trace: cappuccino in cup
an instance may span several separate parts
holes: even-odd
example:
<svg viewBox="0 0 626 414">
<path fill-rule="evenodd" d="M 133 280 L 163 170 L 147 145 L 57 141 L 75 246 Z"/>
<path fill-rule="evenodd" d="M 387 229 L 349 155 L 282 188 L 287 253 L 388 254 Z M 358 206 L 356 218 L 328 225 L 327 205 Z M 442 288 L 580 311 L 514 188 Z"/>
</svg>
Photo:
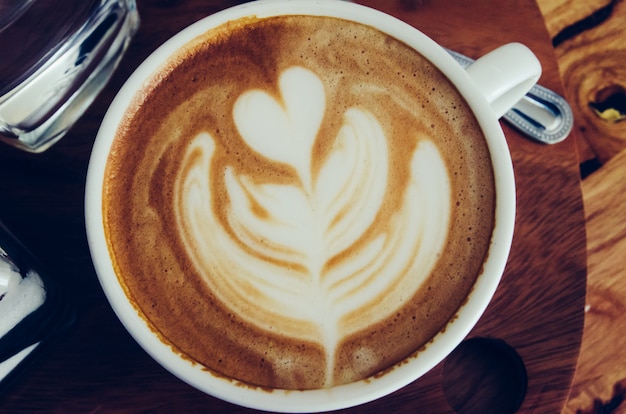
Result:
<svg viewBox="0 0 626 414">
<path fill-rule="evenodd" d="M 384 377 L 405 361 L 419 358 L 453 323 L 474 294 L 489 257 L 497 215 L 496 178 L 488 141 L 473 108 L 447 75 L 415 48 L 370 24 L 323 13 L 270 13 L 266 15 L 250 13 L 205 27 L 150 68 L 120 110 L 114 131 L 106 131 L 106 155 L 100 154 L 89 170 L 98 170 L 99 195 L 87 198 L 87 210 L 102 214 L 97 233 L 106 246 L 107 260 L 90 230 L 90 245 L 106 294 L 131 332 L 141 329 L 170 350 L 166 360 L 181 360 L 215 379 L 253 390 L 327 390 Z M 139 339 L 150 353 L 175 372 L 177 363 L 165 362 Z"/>
</svg>

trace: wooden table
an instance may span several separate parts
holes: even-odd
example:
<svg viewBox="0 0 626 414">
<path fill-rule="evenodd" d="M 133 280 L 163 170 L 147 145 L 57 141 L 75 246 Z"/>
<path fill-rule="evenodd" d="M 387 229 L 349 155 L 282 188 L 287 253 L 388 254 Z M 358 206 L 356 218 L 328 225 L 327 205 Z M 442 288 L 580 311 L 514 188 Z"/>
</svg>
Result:
<svg viewBox="0 0 626 414">
<path fill-rule="evenodd" d="M 0 149 L 0 218 L 47 267 L 66 290 L 77 311 L 76 323 L 0 399 L 0 412 L 133 412 L 138 411 L 228 413 L 253 412 L 204 395 L 169 374 L 141 350 L 116 319 L 99 286 L 88 251 L 84 227 L 83 204 L 85 177 L 89 154 L 99 124 L 113 96 L 135 67 L 168 37 L 199 18 L 225 7 L 236 1 L 199 1 L 140 0 L 138 6 L 142 21 L 141 28 L 109 86 L 65 138 L 46 153 L 38 155 L 26 154 L 5 146 Z M 567 398 L 581 342 L 586 280 L 585 226 L 575 141 L 572 137 L 552 147 L 535 144 L 504 124 L 514 164 L 518 201 L 516 231 L 509 261 L 501 285 L 487 311 L 461 348 L 420 380 L 383 399 L 345 412 L 372 413 L 454 412 L 506 413 L 521 403 L 520 412 L 560 412 Z M 545 71 L 539 83 L 563 93 L 553 49 L 539 10 L 534 0 L 474 2 L 470 7 L 463 0 L 378 2 L 367 0 L 371 5 L 384 4 L 391 13 L 413 24 L 445 46 L 475 57 L 511 40 L 525 43 L 538 55 Z"/>
</svg>

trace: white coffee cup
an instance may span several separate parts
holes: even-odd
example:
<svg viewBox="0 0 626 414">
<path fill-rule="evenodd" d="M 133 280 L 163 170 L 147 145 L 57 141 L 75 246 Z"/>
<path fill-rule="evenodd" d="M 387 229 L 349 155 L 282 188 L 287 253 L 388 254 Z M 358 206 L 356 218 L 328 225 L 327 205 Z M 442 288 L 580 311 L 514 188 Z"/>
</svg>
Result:
<svg viewBox="0 0 626 414">
<path fill-rule="evenodd" d="M 509 150 L 498 119 L 534 85 L 541 73 L 539 62 L 529 49 L 519 44 L 506 45 L 479 59 L 465 71 L 443 48 L 414 28 L 386 14 L 352 3 L 333 0 L 300 1 L 296 0 L 270 0 L 244 4 L 212 15 L 192 25 L 173 37 L 151 55 L 134 73 L 119 92 L 104 118 L 92 151 L 86 186 L 86 221 L 88 240 L 95 268 L 104 291 L 118 317 L 137 342 L 158 362 L 179 378 L 206 393 L 235 404 L 263 410 L 283 412 L 327 411 L 355 406 L 383 397 L 416 380 L 446 358 L 469 333 L 485 310 L 496 290 L 506 263 L 513 235 L 515 212 L 515 183 Z M 452 82 L 470 105 L 485 135 L 491 154 L 496 186 L 496 214 L 491 246 L 483 270 L 467 300 L 449 324 L 419 353 L 398 364 L 383 375 L 332 388 L 300 391 L 254 389 L 214 374 L 180 356 L 160 340 L 138 313 L 125 294 L 114 271 L 103 229 L 102 194 L 106 162 L 117 128 L 133 98 L 144 82 L 173 54 L 188 42 L 210 29 L 229 21 L 247 16 L 266 17 L 285 14 L 319 15 L 337 17 L 375 27 L 415 49 L 441 70 Z"/>
</svg>

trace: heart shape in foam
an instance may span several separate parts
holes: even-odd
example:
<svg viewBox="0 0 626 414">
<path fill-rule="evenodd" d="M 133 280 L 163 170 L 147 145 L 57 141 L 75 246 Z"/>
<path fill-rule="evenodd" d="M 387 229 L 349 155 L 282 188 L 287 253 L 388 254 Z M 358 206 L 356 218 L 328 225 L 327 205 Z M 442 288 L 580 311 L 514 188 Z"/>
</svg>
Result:
<svg viewBox="0 0 626 414">
<path fill-rule="evenodd" d="M 323 118 L 326 105 L 324 87 L 320 79 L 312 72 L 301 67 L 291 67 L 282 73 L 278 83 L 281 96 L 281 102 L 263 90 L 249 90 L 239 97 L 233 109 L 234 120 L 240 134 L 251 148 L 268 159 L 296 166 L 302 180 L 309 180 L 310 154 Z"/>
</svg>

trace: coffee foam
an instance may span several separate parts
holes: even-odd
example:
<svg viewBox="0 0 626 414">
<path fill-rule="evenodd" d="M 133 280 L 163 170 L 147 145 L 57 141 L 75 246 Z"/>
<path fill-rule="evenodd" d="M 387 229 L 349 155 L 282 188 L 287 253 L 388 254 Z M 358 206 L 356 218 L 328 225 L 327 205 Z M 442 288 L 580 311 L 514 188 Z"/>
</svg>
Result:
<svg viewBox="0 0 626 414">
<path fill-rule="evenodd" d="M 144 93 L 121 128 L 109 160 L 104 209 L 106 229 L 117 272 L 129 296 L 161 338 L 187 357 L 223 374 L 245 382 L 278 388 L 319 388 L 361 379 L 392 365 L 427 342 L 458 308 L 481 268 L 493 221 L 493 180 L 485 144 L 469 109 L 444 77 L 419 55 L 373 29 L 330 18 L 289 17 L 232 23 L 207 34 L 188 46 Z M 299 53 L 257 54 L 282 49 Z"/>
<path fill-rule="evenodd" d="M 311 72 L 300 68 L 289 68 L 281 76 L 281 87 L 285 77 L 291 77 L 292 87 L 280 88 L 293 94 L 283 98 L 284 109 L 260 91 L 247 92 L 235 102 L 235 122 L 246 143 L 270 160 L 290 165 L 298 173 L 298 185 L 253 182 L 259 177 L 239 177 L 231 166 L 225 170 L 225 185 L 229 204 L 226 212 L 227 228 L 218 221 L 219 212 L 214 211 L 211 181 L 219 172 L 212 169 L 216 140 L 204 132 L 193 140 L 181 167 L 187 173 L 175 193 L 176 211 L 186 248 L 211 291 L 243 318 L 258 327 L 270 331 L 274 329 L 291 338 L 325 344 L 328 364 L 333 364 L 335 349 L 342 338 L 381 320 L 407 300 L 431 271 L 446 239 L 450 207 L 450 187 L 446 169 L 436 147 L 426 139 L 420 141 L 411 166 L 411 181 L 405 193 L 405 200 L 382 233 L 368 234 L 380 210 L 387 187 L 387 140 L 373 115 L 351 107 L 347 112 L 332 152 L 316 178 L 311 176 L 311 152 L 325 109 L 322 83 Z"/>
</svg>

